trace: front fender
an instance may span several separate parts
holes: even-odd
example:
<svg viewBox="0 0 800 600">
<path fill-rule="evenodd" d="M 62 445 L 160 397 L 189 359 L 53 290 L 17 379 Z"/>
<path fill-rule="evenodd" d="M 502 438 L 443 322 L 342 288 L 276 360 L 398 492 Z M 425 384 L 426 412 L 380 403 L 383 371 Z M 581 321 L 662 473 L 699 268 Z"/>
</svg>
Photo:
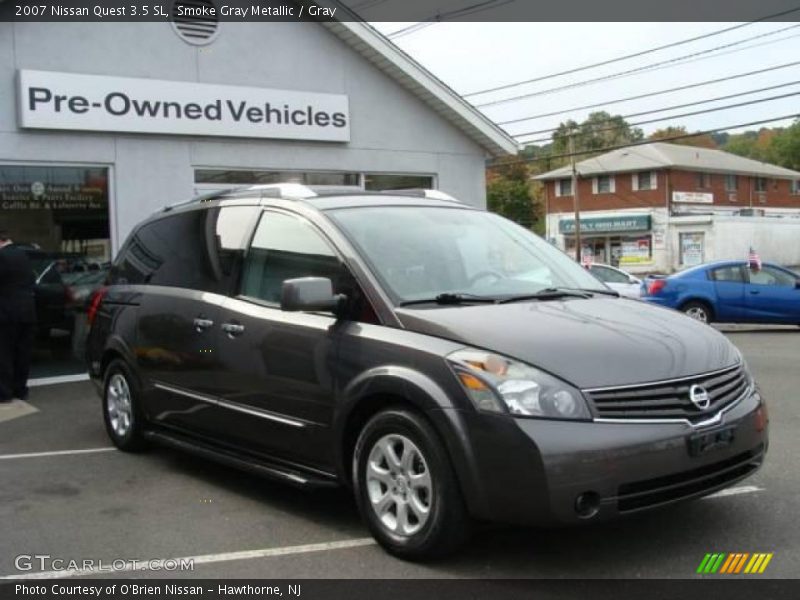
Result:
<svg viewBox="0 0 800 600">
<path fill-rule="evenodd" d="M 408 367 L 388 365 L 372 368 L 358 375 L 344 388 L 333 421 L 333 432 L 338 448 L 344 448 L 348 423 L 355 412 L 367 408 L 364 403 L 377 402 L 383 406 L 385 398 L 394 398 L 409 405 L 425 415 L 441 438 L 447 451 L 461 488 L 463 497 L 471 513 L 475 515 L 484 514 L 487 503 L 480 485 L 475 457 L 462 414 L 463 409 L 473 411 L 472 407 L 456 406 L 453 399 L 464 394 L 454 377 L 445 382 L 439 382 L 420 372 Z M 349 456 L 339 452 L 337 470 L 344 480 L 348 479 L 350 467 Z"/>
</svg>

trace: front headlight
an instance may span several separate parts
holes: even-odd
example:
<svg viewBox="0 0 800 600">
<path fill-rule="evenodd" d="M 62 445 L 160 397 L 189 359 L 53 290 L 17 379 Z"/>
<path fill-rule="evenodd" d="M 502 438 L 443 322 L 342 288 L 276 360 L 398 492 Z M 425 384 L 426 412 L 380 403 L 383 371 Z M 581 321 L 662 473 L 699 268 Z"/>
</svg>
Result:
<svg viewBox="0 0 800 600">
<path fill-rule="evenodd" d="M 463 349 L 450 354 L 447 358 L 467 394 L 480 411 L 544 418 L 582 420 L 589 420 L 591 416 L 583 396 L 576 388 L 540 370 L 518 361 L 496 354 L 479 350 Z"/>
</svg>

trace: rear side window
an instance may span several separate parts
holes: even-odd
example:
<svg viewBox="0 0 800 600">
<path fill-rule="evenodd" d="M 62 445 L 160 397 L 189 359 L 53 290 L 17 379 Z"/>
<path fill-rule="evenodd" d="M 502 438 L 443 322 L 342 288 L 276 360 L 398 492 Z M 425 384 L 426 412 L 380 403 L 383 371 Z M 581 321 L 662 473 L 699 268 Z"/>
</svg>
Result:
<svg viewBox="0 0 800 600">
<path fill-rule="evenodd" d="M 796 279 L 790 274 L 784 271 L 767 266 L 759 270 L 749 270 L 749 280 L 751 284 L 760 285 L 785 286 L 794 287 L 796 284 Z"/>
<path fill-rule="evenodd" d="M 112 282 L 119 284 L 145 284 L 175 287 L 225 294 L 231 292 L 240 271 L 248 236 L 259 209 L 255 207 L 215 207 L 204 210 L 195 210 L 174 214 L 145 224 L 131 236 L 120 254 L 112 272 Z"/>
<path fill-rule="evenodd" d="M 589 269 L 596 277 L 602 281 L 609 283 L 622 283 L 626 284 L 630 282 L 627 276 L 622 273 L 606 267 L 597 266 L 593 266 Z"/>
<path fill-rule="evenodd" d="M 744 279 L 741 267 L 737 266 L 729 266 L 727 267 L 720 267 L 711 271 L 711 279 L 718 282 L 730 282 L 743 283 Z"/>
</svg>

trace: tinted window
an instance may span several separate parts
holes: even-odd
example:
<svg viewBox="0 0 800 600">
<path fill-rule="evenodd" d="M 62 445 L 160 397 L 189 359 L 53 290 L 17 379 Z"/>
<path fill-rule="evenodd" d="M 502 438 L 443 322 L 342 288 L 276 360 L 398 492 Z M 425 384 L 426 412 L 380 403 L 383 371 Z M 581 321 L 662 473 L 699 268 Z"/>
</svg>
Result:
<svg viewBox="0 0 800 600">
<path fill-rule="evenodd" d="M 265 212 L 260 220 L 245 262 L 241 288 L 242 295 L 262 300 L 271 304 L 279 305 L 283 280 L 304 277 L 323 277 L 331 279 L 335 293 L 346 293 L 354 305 L 362 303 L 362 296 L 354 279 L 327 242 L 313 226 L 302 218 L 275 212 Z M 362 317 L 363 311 L 358 307 L 358 319 L 373 321 L 372 317 Z"/>
<path fill-rule="evenodd" d="M 719 282 L 732 282 L 743 283 L 744 281 L 741 268 L 738 266 L 730 266 L 728 267 L 723 267 L 712 270 L 711 273 L 712 279 Z"/>
<path fill-rule="evenodd" d="M 194 210 L 175 214 L 147 223 L 134 233 L 121 252 L 112 273 L 114 283 L 146 284 L 185 288 L 224 294 L 230 292 L 238 274 L 251 225 L 258 211 L 257 207 L 215 207 L 205 210 Z"/>
<path fill-rule="evenodd" d="M 796 279 L 791 274 L 768 266 L 764 266 L 759 271 L 749 270 L 749 279 L 751 284 L 761 285 L 788 286 L 794 287 L 796 284 Z"/>
</svg>

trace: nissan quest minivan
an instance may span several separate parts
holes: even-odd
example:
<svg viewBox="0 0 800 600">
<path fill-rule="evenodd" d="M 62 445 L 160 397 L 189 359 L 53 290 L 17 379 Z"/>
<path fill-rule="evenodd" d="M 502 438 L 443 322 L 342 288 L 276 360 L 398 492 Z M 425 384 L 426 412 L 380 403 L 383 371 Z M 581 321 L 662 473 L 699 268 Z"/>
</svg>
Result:
<svg viewBox="0 0 800 600">
<path fill-rule="evenodd" d="M 441 555 L 464 541 L 474 520 L 540 525 L 590 523 L 707 495 L 753 474 L 763 462 L 768 445 L 767 408 L 740 352 L 719 332 L 677 312 L 619 296 L 560 251 L 527 230 L 503 218 L 430 191 L 381 192 L 276 184 L 216 193 L 164 209 L 136 227 L 119 252 L 107 284 L 92 299 L 87 357 L 90 373 L 100 392 L 108 435 L 120 450 L 136 451 L 151 443 L 164 444 L 300 487 L 344 486 L 351 488 L 368 529 L 389 552 L 411 560 Z"/>
</svg>

